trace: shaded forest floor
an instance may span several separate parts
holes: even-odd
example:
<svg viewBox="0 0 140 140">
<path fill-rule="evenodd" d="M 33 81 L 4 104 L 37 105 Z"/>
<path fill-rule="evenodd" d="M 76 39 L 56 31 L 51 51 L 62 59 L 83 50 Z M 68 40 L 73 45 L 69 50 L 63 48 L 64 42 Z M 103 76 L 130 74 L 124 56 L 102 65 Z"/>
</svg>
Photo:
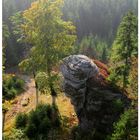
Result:
<svg viewBox="0 0 140 140">
<path fill-rule="evenodd" d="M 9 108 L 9 110 L 6 114 L 5 123 L 5 128 L 4 132 L 8 134 L 10 134 L 11 131 L 14 126 L 15 122 L 15 118 L 18 113 L 23 112 L 28 113 L 33 109 L 35 109 L 36 103 L 35 86 L 34 81 L 31 77 L 24 75 L 20 75 L 21 78 L 25 80 L 25 91 L 14 99 L 15 100 L 10 101 L 10 103 L 8 102 L 5 103 L 8 104 Z M 75 114 L 73 106 L 71 104 L 69 99 L 62 93 L 62 94 L 57 96 L 56 102 L 58 106 L 58 108 L 63 119 L 63 123 L 65 123 L 64 125 L 70 130 L 73 126 L 77 125 L 78 122 Z M 51 96 L 49 95 L 45 95 L 41 94 L 40 96 L 39 94 L 39 103 L 50 104 L 51 104 Z M 23 106 L 22 103 L 29 98 L 29 103 L 26 105 L 28 106 Z"/>
</svg>

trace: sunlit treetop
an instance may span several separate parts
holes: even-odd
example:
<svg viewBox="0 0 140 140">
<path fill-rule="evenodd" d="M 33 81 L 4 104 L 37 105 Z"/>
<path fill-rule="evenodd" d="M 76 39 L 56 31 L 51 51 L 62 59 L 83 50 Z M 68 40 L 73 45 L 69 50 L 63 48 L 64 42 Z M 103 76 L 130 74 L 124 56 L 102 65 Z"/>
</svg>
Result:
<svg viewBox="0 0 140 140">
<path fill-rule="evenodd" d="M 48 61 L 51 61 L 51 64 L 55 63 L 55 62 L 71 52 L 72 46 L 76 38 L 75 33 L 75 26 L 73 26 L 72 22 L 64 21 L 62 18 L 62 13 L 61 9 L 63 5 L 63 0 L 41 0 L 33 3 L 29 9 L 24 11 L 23 16 L 25 22 L 22 25 L 25 35 L 25 40 L 30 43 L 34 46 L 38 47 L 42 47 L 45 49 L 44 52 L 45 56 L 47 56 Z"/>
</svg>

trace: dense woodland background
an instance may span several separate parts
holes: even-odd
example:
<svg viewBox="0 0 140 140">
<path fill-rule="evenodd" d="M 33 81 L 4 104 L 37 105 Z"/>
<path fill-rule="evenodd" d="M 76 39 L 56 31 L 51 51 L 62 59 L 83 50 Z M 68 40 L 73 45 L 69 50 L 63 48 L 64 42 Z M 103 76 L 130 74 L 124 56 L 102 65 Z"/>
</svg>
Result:
<svg viewBox="0 0 140 140">
<path fill-rule="evenodd" d="M 87 0 L 86 2 L 83 0 L 65 0 L 64 6 L 63 9 L 63 19 L 66 20 L 71 20 L 74 24 L 76 27 L 76 33 L 78 38 L 77 42 L 75 46 L 76 51 L 84 52 L 88 51 L 87 53 L 91 53 L 84 47 L 87 47 L 87 42 L 85 41 L 91 40 L 92 44 L 90 49 L 95 50 L 94 54 L 89 54 L 102 60 L 102 56 L 103 50 L 110 50 L 111 47 L 116 34 L 117 29 L 123 16 L 130 10 L 133 10 L 136 15 L 137 15 L 138 6 L 138 1 L 136 0 L 106 0 L 108 1 L 102 0 Z M 17 41 L 18 37 L 14 30 L 16 28 L 14 24 L 16 22 L 21 22 L 19 21 L 14 21 L 10 18 L 19 12 L 21 12 L 26 9 L 27 9 L 34 0 L 3 0 L 3 24 L 6 25 L 9 32 L 9 37 L 7 38 L 6 57 L 6 65 L 7 67 L 16 66 L 23 58 L 26 54 L 26 49 L 25 44 L 21 43 Z M 88 47 L 90 47 L 90 44 L 88 44 Z M 108 56 L 108 51 L 106 51 L 106 52 Z"/>
<path fill-rule="evenodd" d="M 80 134 L 76 132 L 78 122 L 70 103 L 67 100 L 65 106 L 61 104 L 66 100 L 62 95 L 62 91 L 61 86 L 62 82 L 61 75 L 59 71 L 59 65 L 62 59 L 72 54 L 83 54 L 94 60 L 102 67 L 109 71 L 106 80 L 114 89 L 116 88 L 124 93 L 132 101 L 129 109 L 123 113 L 118 121 L 114 123 L 113 130 L 114 131 L 104 137 L 105 140 L 137 140 L 138 138 L 137 114 L 138 84 L 138 18 L 138 0 L 63 0 L 3 0 L 2 6 L 3 8 L 2 26 L 3 30 L 2 38 L 3 62 L 3 135 L 4 140 L 20 140 L 34 140 L 59 139 L 71 137 L 71 131 L 76 133 L 77 137 L 81 140 Z M 65 114 L 63 110 L 64 106 L 68 107 L 72 115 Z M 19 104 L 25 93 L 27 99 L 23 102 L 21 106 Z M 38 105 L 40 101 L 45 98 L 45 105 Z M 30 101 L 31 97 L 36 101 L 31 105 Z M 122 105 L 119 101 L 116 105 L 119 109 Z M 46 105 L 46 101 L 49 104 L 51 100 L 52 105 Z M 98 137 L 102 135 L 97 132 Z M 105 75 L 104 70 L 101 74 Z M 22 113 L 19 113 L 21 107 Z"/>
</svg>

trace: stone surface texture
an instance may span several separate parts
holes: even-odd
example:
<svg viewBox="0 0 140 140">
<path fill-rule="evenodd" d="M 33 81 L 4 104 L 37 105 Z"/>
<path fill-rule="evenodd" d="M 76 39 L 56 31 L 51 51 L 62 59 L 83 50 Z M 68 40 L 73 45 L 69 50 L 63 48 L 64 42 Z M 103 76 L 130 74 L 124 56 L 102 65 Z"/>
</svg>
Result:
<svg viewBox="0 0 140 140">
<path fill-rule="evenodd" d="M 60 69 L 64 78 L 63 85 L 63 89 L 66 96 L 70 98 L 73 105 L 79 121 L 79 126 L 83 131 L 87 132 L 95 130 L 99 132 L 104 133 L 106 134 L 111 132 L 112 130 L 113 123 L 118 120 L 118 119 L 120 115 L 129 104 L 129 100 L 123 93 L 118 90 L 115 90 L 107 83 L 106 78 L 108 76 L 109 72 L 108 73 L 107 68 L 105 65 L 98 61 L 94 61 L 83 55 L 72 55 L 64 59 Z"/>
</svg>

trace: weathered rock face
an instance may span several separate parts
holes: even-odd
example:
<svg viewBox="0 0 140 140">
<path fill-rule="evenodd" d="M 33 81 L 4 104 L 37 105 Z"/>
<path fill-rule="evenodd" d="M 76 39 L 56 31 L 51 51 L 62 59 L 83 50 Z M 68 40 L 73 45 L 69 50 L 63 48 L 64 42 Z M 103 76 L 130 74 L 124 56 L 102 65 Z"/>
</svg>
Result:
<svg viewBox="0 0 140 140">
<path fill-rule="evenodd" d="M 100 68 L 98 68 L 96 64 L 90 59 L 87 57 L 83 55 L 71 55 L 63 60 L 63 64 L 61 66 L 61 71 L 64 78 L 63 89 L 67 97 L 71 98 L 71 103 L 73 104 L 79 121 L 79 125 L 82 130 L 85 131 L 93 131 L 93 129 L 96 129 L 96 131 L 105 133 L 105 134 L 109 133 L 112 129 L 112 125 L 119 117 L 122 112 L 123 112 L 124 108 L 128 106 L 129 102 L 126 96 L 121 93 L 121 92 L 117 91 L 117 92 L 108 87 L 110 86 L 102 83 L 106 83 L 105 79 L 100 72 Z"/>
</svg>

